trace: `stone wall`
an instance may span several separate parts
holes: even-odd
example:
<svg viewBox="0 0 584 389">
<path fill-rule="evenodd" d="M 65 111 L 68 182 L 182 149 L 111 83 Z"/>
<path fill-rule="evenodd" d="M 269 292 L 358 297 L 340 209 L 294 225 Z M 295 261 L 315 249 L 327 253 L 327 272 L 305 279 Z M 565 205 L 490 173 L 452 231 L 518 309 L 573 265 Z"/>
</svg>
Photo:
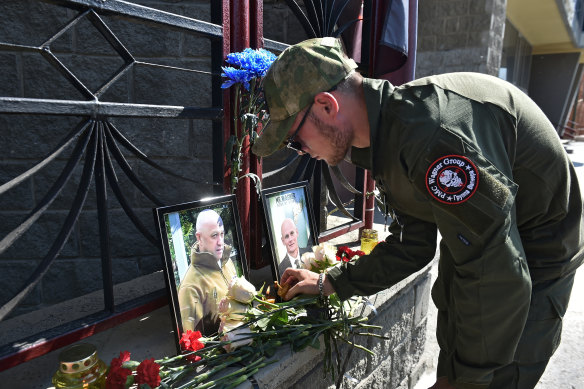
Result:
<svg viewBox="0 0 584 389">
<path fill-rule="evenodd" d="M 419 16 L 418 25 L 418 45 L 416 69 L 416 77 L 421 77 L 436 74 L 459 71 L 473 71 L 493 75 L 497 75 L 500 64 L 503 41 L 506 0 L 420 0 L 418 7 Z"/>
<path fill-rule="evenodd" d="M 211 40 L 192 33 L 114 16 L 101 16 L 104 22 L 137 61 L 196 70 L 200 73 L 138 64 L 114 83 L 98 100 L 104 102 L 211 107 Z M 165 205 L 197 200 L 222 190 L 221 185 L 212 185 L 212 154 L 211 121 L 207 120 L 117 117 L 108 119 L 124 136 L 152 160 L 175 173 L 191 178 L 194 182 L 178 179 L 151 167 L 121 147 L 133 171 L 147 188 Z M 36 287 L 12 315 L 33 310 L 102 289 L 100 250 L 95 189 L 92 181 L 83 210 L 59 256 Z M 86 118 L 79 116 L 0 114 L 0 183 L 4 183 L 31 168 L 54 149 L 65 135 Z M 44 214 L 19 240 L 0 256 L 0 272 L 4 284 L 0 293 L 0 305 L 13 297 L 48 251 L 61 228 L 75 196 L 84 162 L 82 158 L 69 181 Z M 0 51 L 0 97 L 86 100 L 38 51 L 4 50 Z M 99 89 L 123 64 L 122 59 L 88 19 L 84 18 L 51 44 L 51 51 L 92 91 Z M 37 47 L 49 39 L 77 15 L 77 11 L 36 0 L 9 0 L 0 2 L 0 42 Z M 114 283 L 121 283 L 163 268 L 158 248 L 143 236 L 126 215 L 110 188 L 108 200 Z M 62 154 L 40 171 L 0 197 L 0 236 L 4 237 L 21 223 L 49 190 L 65 166 L 73 147 L 69 146 Z M 133 185 L 119 167 L 115 166 L 118 181 L 126 199 L 151 234 L 156 235 L 152 213 L 155 204 Z M 210 22 L 210 5 L 208 1 L 143 0 L 136 3 Z"/>
<path fill-rule="evenodd" d="M 101 16 L 104 22 L 137 61 L 196 70 L 200 73 L 137 64 L 98 98 L 104 102 L 211 107 L 211 43 L 209 39 L 192 33 L 114 16 Z M 181 180 L 153 168 L 122 148 L 134 172 L 150 191 L 165 205 L 187 202 L 222 193 L 222 183 L 212 184 L 212 123 L 208 120 L 135 118 L 117 118 L 108 119 L 131 142 L 152 160 L 165 168 L 194 181 Z M 102 289 L 101 264 L 95 188 L 92 181 L 82 213 L 60 254 L 38 285 L 13 312 L 13 316 Z M 78 116 L 0 114 L 0 183 L 4 183 L 31 168 L 54 149 L 63 137 L 85 118 Z M 13 297 L 49 250 L 60 229 L 74 199 L 82 171 L 83 159 L 67 184 L 40 219 L 0 256 L 0 272 L 5 280 L 0 295 L 1 305 Z M 82 100 L 86 99 L 37 51 L 0 50 L 0 97 Z M 51 51 L 94 93 L 123 65 L 123 61 L 88 19 L 84 18 L 51 44 Z M 39 47 L 79 14 L 74 10 L 37 0 L 8 0 L 0 3 L 0 42 Z M 162 269 L 162 262 L 157 248 L 141 234 L 126 215 L 110 189 L 107 194 L 110 213 L 110 232 L 114 283 L 120 283 Z M 0 197 L 0 237 L 4 237 L 21 223 L 49 190 L 65 166 L 73 146 L 40 171 Z M 306 38 L 300 25 L 283 1 L 266 1 L 264 8 L 264 33 L 267 38 L 292 44 Z M 211 18 L 210 2 L 203 0 L 141 0 L 134 3 L 209 22 Z M 126 199 L 151 234 L 156 235 L 151 209 L 156 205 L 131 183 L 124 173 L 116 167 L 119 183 Z M 284 183 L 294 170 L 265 181 L 266 187 Z M 280 161 L 267 161 L 267 171 Z"/>
<path fill-rule="evenodd" d="M 373 356 L 355 348 L 351 353 L 342 387 L 359 389 L 374 388 L 410 389 L 414 387 L 425 367 L 423 353 L 426 340 L 426 328 L 431 281 L 430 266 L 389 289 L 370 297 L 370 301 L 375 308 L 374 314 L 369 306 L 364 313 L 371 318 L 370 324 L 382 326 L 382 330 L 373 331 L 388 338 L 357 337 L 356 341 L 374 352 Z M 291 388 L 330 389 L 335 388 L 335 383 L 330 376 L 323 376 L 323 361 L 324 351 L 307 348 L 299 353 L 291 353 L 287 350 L 282 350 L 274 357 L 278 362 L 268 366 L 254 376 L 262 389 Z M 348 349 L 344 344 L 339 354 L 344 358 Z"/>
<path fill-rule="evenodd" d="M 98 99 L 105 102 L 211 107 L 211 40 L 192 33 L 114 16 L 102 16 L 103 21 L 138 61 L 202 71 L 204 74 L 137 64 Z M 151 159 L 165 168 L 195 181 L 184 181 L 160 172 L 123 150 L 132 169 L 149 190 L 165 205 L 187 202 L 222 193 L 222 184 L 212 185 L 212 129 L 210 120 L 119 118 L 109 119 L 122 134 Z M 98 290 L 102 288 L 101 264 L 95 190 L 92 182 L 82 213 L 60 255 L 39 284 L 14 311 L 13 315 L 37 309 Z M 66 134 L 85 118 L 78 116 L 0 114 L 0 183 L 4 183 L 29 169 L 50 152 Z M 0 256 L 0 274 L 8 275 L 5 286 L 0 292 L 0 304 L 9 300 L 22 286 L 49 249 L 61 227 L 76 193 L 83 165 L 82 160 L 69 182 L 37 222 Z M 85 99 L 39 52 L 2 50 L 0 54 L 0 96 L 72 100 Z M 84 18 L 51 45 L 51 51 L 92 91 L 99 89 L 123 64 L 122 60 L 88 19 Z M 38 47 L 50 38 L 77 15 L 77 11 L 36 0 L 7 0 L 0 3 L 0 42 Z M 113 281 L 117 284 L 163 268 L 159 252 L 133 225 L 110 190 L 108 194 L 113 264 Z M 65 166 L 72 146 L 43 170 L 0 197 L 0 236 L 3 237 L 19 225 L 47 192 Z M 292 43 L 307 39 L 303 29 L 283 0 L 264 2 L 264 36 L 273 40 Z M 134 3 L 209 22 L 211 18 L 210 2 L 203 0 L 141 0 Z M 126 199 L 151 233 L 155 234 L 152 211 L 155 204 L 138 190 L 118 168 L 118 180 Z M 264 188 L 288 182 L 294 167 L 264 181 Z M 265 159 L 264 169 L 268 171 L 279 165 L 282 159 Z"/>
</svg>

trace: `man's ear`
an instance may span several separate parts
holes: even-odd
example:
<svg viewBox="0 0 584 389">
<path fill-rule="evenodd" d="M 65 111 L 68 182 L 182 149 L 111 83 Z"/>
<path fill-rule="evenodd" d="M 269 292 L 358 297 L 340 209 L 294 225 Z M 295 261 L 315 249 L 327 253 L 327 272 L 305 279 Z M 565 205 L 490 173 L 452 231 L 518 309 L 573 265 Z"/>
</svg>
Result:
<svg viewBox="0 0 584 389">
<path fill-rule="evenodd" d="M 200 241 L 201 232 L 200 234 L 200 232 L 196 232 L 195 234 L 197 242 L 198 241 Z"/>
<path fill-rule="evenodd" d="M 332 115 L 330 116 L 335 117 L 339 110 L 339 103 L 335 96 L 328 92 L 320 92 L 315 96 L 314 101 L 314 105 L 321 110 L 327 115 Z"/>
</svg>

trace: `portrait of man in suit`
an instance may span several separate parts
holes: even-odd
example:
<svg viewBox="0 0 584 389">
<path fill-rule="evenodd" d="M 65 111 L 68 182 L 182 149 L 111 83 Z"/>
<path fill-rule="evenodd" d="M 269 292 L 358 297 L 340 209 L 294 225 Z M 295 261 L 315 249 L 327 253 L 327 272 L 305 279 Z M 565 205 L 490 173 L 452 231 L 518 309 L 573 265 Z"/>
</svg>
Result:
<svg viewBox="0 0 584 389">
<path fill-rule="evenodd" d="M 281 225 L 281 239 L 282 243 L 286 249 L 286 253 L 283 258 L 280 259 L 278 267 L 278 272 L 281 277 L 286 268 L 292 267 L 293 268 L 300 268 L 300 258 L 302 254 L 310 250 L 310 248 L 300 248 L 298 244 L 298 229 L 291 218 L 285 218 Z"/>
</svg>

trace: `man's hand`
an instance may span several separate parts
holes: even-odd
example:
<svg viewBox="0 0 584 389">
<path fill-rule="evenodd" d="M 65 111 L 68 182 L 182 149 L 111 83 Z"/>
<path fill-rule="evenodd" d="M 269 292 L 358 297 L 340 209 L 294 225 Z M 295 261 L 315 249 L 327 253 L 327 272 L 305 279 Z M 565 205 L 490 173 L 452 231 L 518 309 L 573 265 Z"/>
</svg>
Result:
<svg viewBox="0 0 584 389">
<path fill-rule="evenodd" d="M 447 377 L 439 377 L 434 385 L 428 389 L 454 389 L 454 386 L 450 385 L 450 384 Z"/>
<path fill-rule="evenodd" d="M 306 294 L 317 295 L 319 294 L 318 283 L 318 273 L 313 272 L 306 269 L 299 269 L 287 268 L 283 274 L 281 280 L 281 284 L 285 284 L 292 285 L 284 297 L 284 300 L 289 300 L 299 294 Z M 325 275 L 323 286 L 323 292 L 326 297 L 334 292 L 332 285 Z"/>
</svg>

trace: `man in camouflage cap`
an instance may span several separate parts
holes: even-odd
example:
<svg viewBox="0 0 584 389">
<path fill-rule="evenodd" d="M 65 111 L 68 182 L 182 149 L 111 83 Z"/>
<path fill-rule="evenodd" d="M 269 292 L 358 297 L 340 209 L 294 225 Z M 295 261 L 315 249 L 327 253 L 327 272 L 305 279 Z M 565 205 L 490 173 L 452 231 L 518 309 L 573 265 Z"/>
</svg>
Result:
<svg viewBox="0 0 584 389">
<path fill-rule="evenodd" d="M 267 156 L 283 146 L 283 142 L 299 113 L 311 105 L 315 96 L 320 92 L 326 92 L 348 77 L 357 67 L 356 63 L 344 55 L 339 40 L 332 38 L 324 38 L 317 40 L 319 44 L 313 44 L 316 40 L 310 40 L 289 48 L 272 64 L 263 81 L 264 92 L 267 100 L 270 116 L 270 121 L 267 128 L 253 145 L 253 152 L 260 156 Z"/>
<path fill-rule="evenodd" d="M 560 341 L 562 317 L 566 310 L 576 271 L 584 259 L 583 203 L 575 171 L 551 123 L 533 101 L 513 85 L 494 77 L 476 73 L 456 73 L 427 77 L 396 87 L 387 81 L 365 78 L 355 71 L 355 64 L 344 56 L 339 42 L 328 38 L 307 40 L 284 51 L 273 64 L 265 78 L 265 93 L 272 121 L 255 142 L 253 152 L 264 157 L 285 146 L 335 165 L 344 158 L 371 171 L 392 219 L 389 236 L 366 256 L 330 269 L 325 276 L 300 269 L 286 269 L 281 282 L 293 285 L 286 295 L 288 299 L 300 293 L 325 294 L 337 293 L 342 300 L 354 295 L 370 295 L 391 286 L 428 265 L 435 255 L 438 231 L 440 235 L 439 273 L 431 293 L 438 310 L 437 336 L 440 349 L 435 388 L 534 388 Z"/>
</svg>

